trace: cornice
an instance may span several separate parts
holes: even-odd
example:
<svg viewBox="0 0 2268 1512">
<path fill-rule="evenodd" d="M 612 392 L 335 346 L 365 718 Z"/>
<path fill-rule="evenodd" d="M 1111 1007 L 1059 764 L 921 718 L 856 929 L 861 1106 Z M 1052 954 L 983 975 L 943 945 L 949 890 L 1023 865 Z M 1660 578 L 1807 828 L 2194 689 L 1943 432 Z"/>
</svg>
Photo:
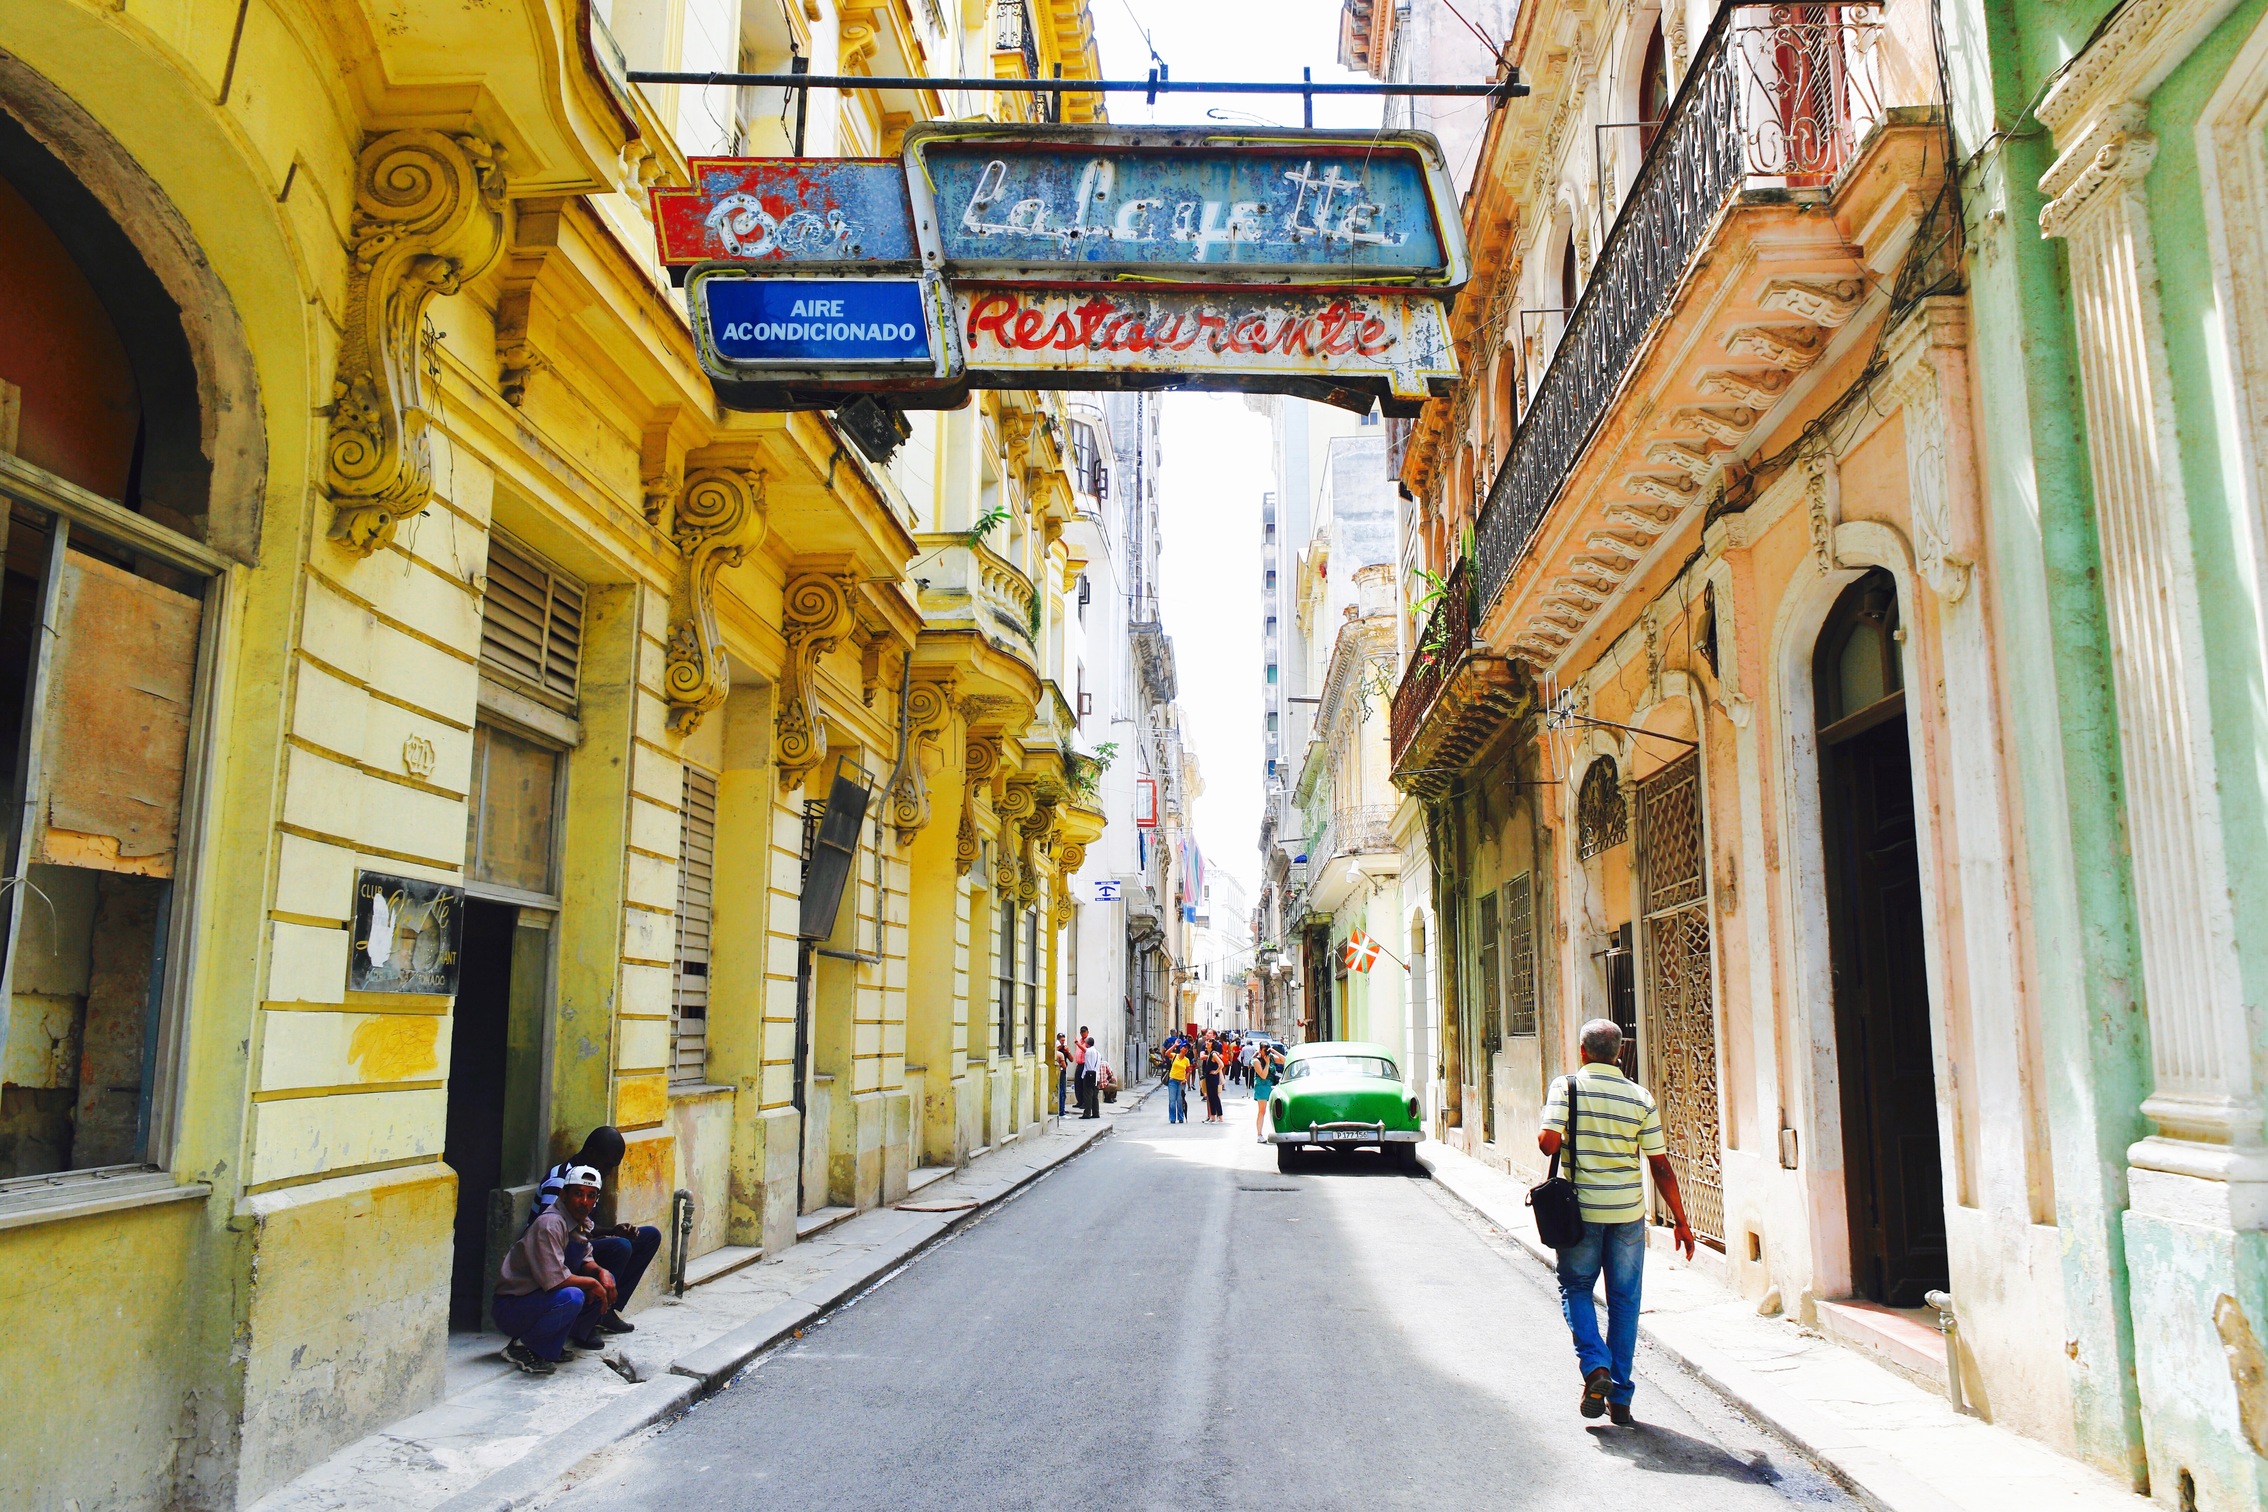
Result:
<svg viewBox="0 0 2268 1512">
<path fill-rule="evenodd" d="M 2049 128 L 2060 148 L 2071 148 L 2074 136 L 2087 131 L 2095 117 L 2127 101 L 2146 99 L 2203 38 L 2234 8 L 2235 0 L 2129 0 L 2066 67 L 2035 110 L 2036 117 Z"/>
</svg>

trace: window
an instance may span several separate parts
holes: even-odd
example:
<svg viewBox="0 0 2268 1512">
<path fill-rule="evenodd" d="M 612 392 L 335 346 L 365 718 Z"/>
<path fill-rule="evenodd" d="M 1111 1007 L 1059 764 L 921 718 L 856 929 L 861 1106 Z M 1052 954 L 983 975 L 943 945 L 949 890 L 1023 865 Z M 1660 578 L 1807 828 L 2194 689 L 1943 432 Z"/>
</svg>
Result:
<svg viewBox="0 0 2268 1512">
<path fill-rule="evenodd" d="M 170 1061 L 165 1054 L 181 991 L 178 945 L 187 933 L 186 870 L 194 852 L 194 788 L 200 764 L 198 670 L 219 589 L 212 573 L 219 559 L 186 538 L 135 518 L 114 528 L 71 509 L 59 486 L 56 509 L 0 503 L 0 721 L 12 734 L 0 747 L 8 873 L 23 880 L 0 896 L 7 999 L 0 1009 L 5 1116 L 0 1118 L 0 1193 L 10 1179 L 164 1162 Z"/>
<path fill-rule="evenodd" d="M 1003 895 L 998 908 L 999 931 L 995 962 L 996 1014 L 996 1050 L 1004 1058 L 1014 1054 L 1013 1024 L 1015 1000 L 1016 911 L 1012 902 Z"/>
<path fill-rule="evenodd" d="M 1277 581 L 1277 571 L 1273 568 L 1267 568 L 1264 573 L 1264 585 L 1265 591 L 1272 595 L 1276 591 Z"/>
<path fill-rule="evenodd" d="M 1023 991 L 1022 1015 L 1023 1023 L 1022 1051 L 1027 1054 L 1036 1053 L 1039 1010 L 1041 967 L 1039 941 L 1039 914 L 1035 907 L 1024 912 L 1024 936 L 1021 960 Z"/>
<path fill-rule="evenodd" d="M 1397 1076 L 1395 1064 L 1386 1058 L 1363 1055 L 1319 1055 L 1294 1060 L 1284 1069 L 1283 1080 L 1287 1082 L 1312 1077 L 1361 1077 L 1394 1080 Z"/>
<path fill-rule="evenodd" d="M 560 753 L 529 738 L 483 721 L 475 726 L 468 810 L 466 880 L 542 897 L 553 896 L 553 827 Z"/>
<path fill-rule="evenodd" d="M 1271 661 L 1266 664 L 1265 677 L 1266 684 L 1273 686 L 1277 684 L 1279 675 L 1277 662 Z"/>
<path fill-rule="evenodd" d="M 1599 757 L 1585 772 L 1578 794 L 1578 853 L 1580 858 L 1588 859 L 1628 840 L 1628 812 L 1620 788 L 1617 770 L 1612 757 Z"/>
<path fill-rule="evenodd" d="M 1571 229 L 1563 248 L 1559 276 L 1559 288 L 1563 318 L 1571 314 L 1578 301 L 1579 293 L 1579 273 L 1573 235 Z"/>
<path fill-rule="evenodd" d="M 1505 1033 L 1512 1037 L 1536 1035 L 1535 951 L 1532 874 L 1523 874 L 1505 885 L 1501 892 L 1500 918 L 1504 937 L 1503 969 Z"/>
<path fill-rule="evenodd" d="M 683 771 L 674 971 L 672 1080 L 696 1085 L 706 1081 L 706 1020 L 708 1003 L 717 786 L 715 776 L 688 764 Z"/>
<path fill-rule="evenodd" d="M 1485 1052 L 1494 1053 L 1501 1045 L 1500 1010 L 1500 977 L 1501 949 L 1498 902 L 1495 892 L 1481 894 L 1478 905 L 1478 958 L 1482 1045 Z M 1481 1070 L 1486 1074 L 1488 1067 L 1484 1064 Z"/>
<path fill-rule="evenodd" d="M 1070 425 L 1075 481 L 1081 490 L 1099 499 L 1107 497 L 1107 476 L 1101 447 L 1092 426 L 1076 421 Z"/>
<path fill-rule="evenodd" d="M 577 697 L 585 595 L 581 585 L 544 565 L 500 536 L 491 538 L 483 600 L 481 659 L 484 669 L 571 705 Z"/>
<path fill-rule="evenodd" d="M 1670 94 L 1665 44 L 1659 14 L 1649 36 L 1639 76 L 1638 109 L 1641 154 L 1649 152 L 1658 136 L 1670 102 Z"/>
</svg>

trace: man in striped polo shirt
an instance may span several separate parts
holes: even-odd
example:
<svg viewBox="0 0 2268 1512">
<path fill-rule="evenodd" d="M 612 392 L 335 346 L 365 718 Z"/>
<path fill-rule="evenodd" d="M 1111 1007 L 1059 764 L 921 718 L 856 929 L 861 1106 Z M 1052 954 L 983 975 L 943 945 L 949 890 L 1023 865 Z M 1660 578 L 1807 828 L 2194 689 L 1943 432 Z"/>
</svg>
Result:
<svg viewBox="0 0 2268 1512">
<path fill-rule="evenodd" d="M 1569 1096 L 1574 1096 L 1576 1132 L 1561 1167 L 1575 1185 L 1586 1234 L 1577 1244 L 1559 1251 L 1557 1268 L 1564 1312 L 1585 1380 L 1578 1410 L 1588 1419 L 1608 1414 L 1616 1425 L 1632 1425 L 1633 1367 L 1646 1245 L 1642 1154 L 1675 1221 L 1674 1240 L 1690 1260 L 1696 1245 L 1666 1148 L 1655 1098 L 1618 1069 L 1623 1033 L 1611 1019 L 1593 1019 L 1580 1032 L 1581 1067 L 1553 1084 L 1538 1142 L 1546 1157 L 1560 1153 L 1569 1115 Z M 1593 1291 L 1603 1269 L 1606 1277 L 1608 1327 L 1601 1341 Z"/>
</svg>

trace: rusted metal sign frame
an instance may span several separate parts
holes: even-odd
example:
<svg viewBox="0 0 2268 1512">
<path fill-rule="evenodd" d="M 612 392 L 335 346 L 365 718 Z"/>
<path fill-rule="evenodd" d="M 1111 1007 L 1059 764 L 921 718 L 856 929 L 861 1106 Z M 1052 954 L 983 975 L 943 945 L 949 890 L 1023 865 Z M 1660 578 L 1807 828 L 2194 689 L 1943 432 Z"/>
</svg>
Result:
<svg viewBox="0 0 2268 1512">
<path fill-rule="evenodd" d="M 871 264 L 824 270 L 807 264 L 771 264 L 718 260 L 691 268 L 686 281 L 687 304 L 700 363 L 726 408 L 761 411 L 832 409 L 853 396 L 874 395 L 901 409 L 956 408 L 967 399 L 966 364 L 951 298 L 942 278 L 928 273 L 878 272 Z M 718 277 L 789 283 L 806 280 L 835 281 L 864 278 L 890 282 L 919 281 L 933 360 L 929 370 L 888 369 L 857 365 L 736 362 L 721 356 L 710 322 L 704 285 Z"/>
<path fill-rule="evenodd" d="M 1218 286 L 1256 283 L 1314 287 L 1459 289 L 1470 275 L 1458 198 L 1438 142 L 1429 133 L 1055 125 L 1044 132 L 986 122 L 923 122 L 908 128 L 903 146 L 907 180 L 924 267 L 956 278 L 1029 281 L 1082 287 L 1133 281 Z M 1093 226 L 1084 207 L 1071 211 L 1073 225 L 1027 235 L 1029 243 L 1144 243 L 1195 241 L 1200 257 L 1186 261 L 1043 254 L 1034 246 L 995 256 L 970 256 L 949 246 L 944 217 L 971 214 L 971 207 L 939 204 L 938 184 L 928 162 L 932 150 L 995 143 L 1003 155 L 1026 154 L 1152 168 L 1150 183 L 1161 188 L 1171 175 L 1155 171 L 1161 158 L 1195 166 L 1253 155 L 1376 163 L 1383 155 L 1413 164 L 1442 259 L 1431 269 L 1401 269 L 1292 257 L 1277 261 L 1203 262 L 1205 242 L 1176 222 L 1185 217 L 1223 225 L 1238 220 L 1255 228 L 1271 210 L 1266 202 L 1165 206 L 1162 198 L 1125 200 Z M 1303 183 L 1293 191 L 1292 235 L 1264 238 L 1290 250 L 1304 246 L 1296 216 L 1309 191 Z M 1319 248 L 1350 232 L 1305 230 Z M 1084 194 L 1098 174 L 1083 166 L 1078 182 Z"/>
</svg>

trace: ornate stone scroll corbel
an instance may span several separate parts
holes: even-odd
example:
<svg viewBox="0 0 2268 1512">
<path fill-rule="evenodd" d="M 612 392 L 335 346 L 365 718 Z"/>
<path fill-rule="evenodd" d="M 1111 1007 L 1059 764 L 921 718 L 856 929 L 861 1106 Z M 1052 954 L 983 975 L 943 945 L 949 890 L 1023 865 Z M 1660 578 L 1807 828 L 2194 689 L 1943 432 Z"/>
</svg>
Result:
<svg viewBox="0 0 2268 1512">
<path fill-rule="evenodd" d="M 1814 555 L 1821 575 L 1832 572 L 1837 564 L 1835 532 L 1839 524 L 1839 468 L 1831 453 L 1820 449 L 1801 459 L 1799 463 Z"/>
<path fill-rule="evenodd" d="M 746 552 L 760 545 L 766 530 L 763 474 L 737 470 L 713 469 L 695 473 L 687 482 L 673 513 L 675 541 L 688 564 L 676 594 L 668 635 L 664 682 L 670 705 L 668 728 L 682 736 L 692 734 L 706 714 L 723 703 L 730 688 L 727 662 L 714 608 L 715 581 L 721 568 L 741 562 Z"/>
<path fill-rule="evenodd" d="M 956 873 L 967 876 L 981 853 L 975 817 L 976 798 L 980 790 L 998 772 L 1001 755 L 1001 738 L 997 732 L 970 731 L 964 747 L 964 800 L 957 834 Z"/>
<path fill-rule="evenodd" d="M 949 676 L 939 679 L 914 677 L 905 692 L 906 747 L 904 757 L 889 786 L 890 820 L 897 828 L 901 845 L 909 842 L 931 818 L 931 806 L 923 760 L 925 751 L 933 749 L 950 724 L 956 680 Z"/>
<path fill-rule="evenodd" d="M 786 653 L 775 721 L 775 756 L 783 791 L 794 789 L 823 760 L 825 744 L 816 678 L 818 662 L 852 630 L 857 579 L 851 574 L 808 572 L 789 579 L 783 597 Z"/>
<path fill-rule="evenodd" d="M 335 508 L 329 535 L 357 554 L 369 555 L 390 541 L 400 521 L 423 511 L 432 495 L 432 466 L 421 337 L 425 312 L 434 296 L 453 293 L 492 262 L 501 246 L 504 220 L 501 151 L 475 136 L 411 128 L 375 137 L 364 146 L 357 163 L 345 311 L 326 447 L 325 489 Z"/>
</svg>

